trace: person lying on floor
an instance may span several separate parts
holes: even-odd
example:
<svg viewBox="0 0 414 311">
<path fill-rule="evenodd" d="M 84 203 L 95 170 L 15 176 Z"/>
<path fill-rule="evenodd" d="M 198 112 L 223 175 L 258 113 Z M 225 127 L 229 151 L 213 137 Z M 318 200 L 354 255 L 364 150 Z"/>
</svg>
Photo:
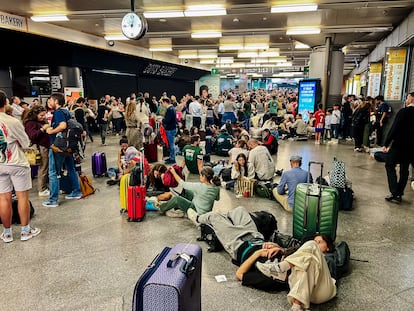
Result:
<svg viewBox="0 0 414 311">
<path fill-rule="evenodd" d="M 201 215 L 205 213 L 209 212 L 213 209 L 214 201 L 218 201 L 220 198 L 220 191 L 221 181 L 218 176 L 214 176 L 214 170 L 210 167 L 204 167 L 200 173 L 200 182 L 187 182 L 182 180 L 173 167 L 169 168 L 173 176 L 184 191 L 183 195 L 174 194 L 168 201 L 160 202 L 155 202 L 161 213 L 165 213 L 167 216 L 174 217 L 184 217 L 185 213 L 191 219 L 195 219 L 197 215 Z"/>
<path fill-rule="evenodd" d="M 283 256 L 287 255 L 286 250 L 275 243 L 265 241 L 262 234 L 258 230 L 248 211 L 242 205 L 231 210 L 225 215 L 214 212 L 207 213 L 197 217 L 196 221 L 201 224 L 208 224 L 213 227 L 217 237 L 231 257 L 233 262 L 239 266 L 236 272 L 236 278 L 241 281 L 242 285 L 264 290 L 283 290 L 289 287 L 288 300 L 292 306 L 291 310 L 298 310 L 302 307 L 309 309 L 310 303 L 323 303 L 333 298 L 336 294 L 336 288 L 335 281 L 331 276 L 328 266 L 322 255 L 334 251 L 333 241 L 326 235 L 317 235 L 311 240 L 303 244 L 297 251 L 283 259 Z"/>
</svg>

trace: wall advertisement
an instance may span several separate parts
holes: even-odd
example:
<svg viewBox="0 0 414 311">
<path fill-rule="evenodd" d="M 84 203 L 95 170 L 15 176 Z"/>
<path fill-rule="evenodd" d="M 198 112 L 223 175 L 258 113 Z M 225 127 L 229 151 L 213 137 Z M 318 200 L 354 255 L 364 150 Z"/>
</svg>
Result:
<svg viewBox="0 0 414 311">
<path fill-rule="evenodd" d="M 407 58 L 407 48 L 387 48 L 384 72 L 385 78 L 384 93 L 384 97 L 385 101 L 401 101 L 403 92 L 404 82 L 404 78 L 406 66 Z"/>
<path fill-rule="evenodd" d="M 374 98 L 380 94 L 381 77 L 382 71 L 382 63 L 370 63 L 369 68 L 369 72 L 368 87 L 367 96 L 370 96 Z"/>
</svg>

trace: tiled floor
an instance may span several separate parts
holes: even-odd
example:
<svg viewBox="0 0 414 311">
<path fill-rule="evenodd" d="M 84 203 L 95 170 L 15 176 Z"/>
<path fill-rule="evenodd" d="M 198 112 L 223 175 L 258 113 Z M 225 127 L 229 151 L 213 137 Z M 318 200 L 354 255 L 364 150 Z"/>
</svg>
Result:
<svg viewBox="0 0 414 311">
<path fill-rule="evenodd" d="M 199 231 L 186 219 L 169 218 L 149 211 L 144 221 L 139 223 L 128 223 L 125 215 L 120 215 L 118 186 L 106 186 L 106 178 L 96 178 L 92 180 L 98 189 L 97 193 L 85 199 L 66 201 L 61 197 L 59 208 L 44 208 L 34 188 L 31 192 L 31 199 L 36 209 L 36 215 L 31 224 L 42 228 L 42 234 L 27 242 L 15 241 L 8 244 L 0 243 L 1 271 L 0 310 L 131 310 L 132 293 L 137 279 L 158 252 L 166 245 L 171 246 L 178 242 L 199 243 L 203 247 L 202 286 L 202 310 L 253 310 L 272 311 L 289 309 L 285 292 L 269 293 L 242 287 L 234 276 L 236 269 L 225 252 L 208 253 L 205 242 L 197 242 Z M 369 158 L 367 154 L 353 152 L 353 146 L 349 144 L 329 145 L 315 145 L 311 142 L 298 142 L 282 141 L 276 158 L 276 168 L 288 168 L 290 154 L 303 155 L 305 167 L 309 160 L 325 162 L 325 173 L 331 168 L 334 155 L 346 163 L 347 176 L 351 179 L 356 197 L 353 212 L 340 212 L 337 235 L 337 240 L 346 240 L 350 245 L 352 261 L 352 273 L 339 282 L 337 298 L 323 305 L 312 306 L 312 310 L 373 310 L 377 311 L 400 310 L 414 310 L 414 191 L 408 186 L 401 205 L 385 202 L 384 198 L 388 193 L 384 165 Z M 241 205 L 245 206 L 250 210 L 269 210 L 276 216 L 280 230 L 289 234 L 292 230 L 292 215 L 286 212 L 273 201 L 260 198 L 235 198 L 233 193 L 222 189 L 220 202 L 216 202 L 215 210 L 222 211 Z M 90 152 L 98 150 L 106 151 L 109 166 L 115 166 L 119 137 L 108 137 L 108 147 L 101 147 L 97 141 L 87 147 L 87 157 L 82 165 L 84 172 L 91 174 Z M 215 275 L 226 275 L 227 282 L 216 283 Z M 14 226 L 15 236 L 21 228 Z M 312 173 L 317 176 L 316 168 Z"/>
</svg>

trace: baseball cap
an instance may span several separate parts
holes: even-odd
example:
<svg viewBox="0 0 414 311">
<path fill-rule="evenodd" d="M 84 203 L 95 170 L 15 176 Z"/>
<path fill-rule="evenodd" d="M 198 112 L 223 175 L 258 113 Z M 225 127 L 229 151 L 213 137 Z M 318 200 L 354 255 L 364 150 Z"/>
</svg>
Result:
<svg viewBox="0 0 414 311">
<path fill-rule="evenodd" d="M 302 161 L 302 157 L 298 155 L 293 155 L 292 157 L 291 155 L 290 161 L 292 161 L 297 162 Z"/>
</svg>

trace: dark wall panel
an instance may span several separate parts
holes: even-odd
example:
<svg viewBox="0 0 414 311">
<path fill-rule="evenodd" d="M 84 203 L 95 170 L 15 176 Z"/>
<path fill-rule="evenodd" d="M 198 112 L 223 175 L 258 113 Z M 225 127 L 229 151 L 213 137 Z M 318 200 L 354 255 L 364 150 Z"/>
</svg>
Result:
<svg viewBox="0 0 414 311">
<path fill-rule="evenodd" d="M 188 91 L 190 94 L 194 94 L 195 82 L 191 81 L 180 81 L 169 79 L 141 77 L 138 82 L 139 90 L 143 92 L 149 92 L 151 96 L 155 96 L 158 98 L 160 98 L 163 92 L 167 92 L 168 96 L 174 95 L 177 97 L 177 101 L 180 101 L 181 97 L 185 95 Z"/>
<path fill-rule="evenodd" d="M 119 75 L 111 74 L 89 70 L 83 70 L 83 77 L 85 92 L 86 96 L 91 99 L 98 99 L 106 94 L 112 95 L 118 97 L 120 96 L 124 102 L 126 97 L 130 96 L 131 92 L 137 92 L 137 77 L 133 76 Z"/>
</svg>

